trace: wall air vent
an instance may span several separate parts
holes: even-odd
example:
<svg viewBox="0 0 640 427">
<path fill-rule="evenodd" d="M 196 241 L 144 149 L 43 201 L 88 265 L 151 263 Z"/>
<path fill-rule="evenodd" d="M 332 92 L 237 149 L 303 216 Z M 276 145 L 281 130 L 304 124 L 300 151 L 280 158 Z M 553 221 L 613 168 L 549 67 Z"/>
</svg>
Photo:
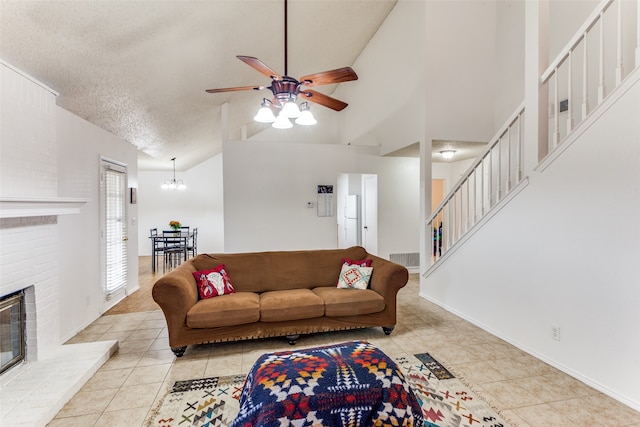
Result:
<svg viewBox="0 0 640 427">
<path fill-rule="evenodd" d="M 413 253 L 398 253 L 389 255 L 390 261 L 391 261 L 404 266 L 408 268 L 411 267 L 419 267 L 419 255 L 418 251 Z"/>
</svg>

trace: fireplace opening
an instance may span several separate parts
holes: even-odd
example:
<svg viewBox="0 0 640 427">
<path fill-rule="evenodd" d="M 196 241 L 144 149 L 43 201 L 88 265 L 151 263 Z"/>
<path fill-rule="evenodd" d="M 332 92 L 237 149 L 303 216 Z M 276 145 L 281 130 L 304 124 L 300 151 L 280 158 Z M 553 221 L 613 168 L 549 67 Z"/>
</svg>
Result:
<svg viewBox="0 0 640 427">
<path fill-rule="evenodd" d="M 24 297 L 24 291 L 19 291 L 0 298 L 0 374 L 23 360 L 25 355 L 25 347 L 24 330 L 25 320 Z"/>
</svg>

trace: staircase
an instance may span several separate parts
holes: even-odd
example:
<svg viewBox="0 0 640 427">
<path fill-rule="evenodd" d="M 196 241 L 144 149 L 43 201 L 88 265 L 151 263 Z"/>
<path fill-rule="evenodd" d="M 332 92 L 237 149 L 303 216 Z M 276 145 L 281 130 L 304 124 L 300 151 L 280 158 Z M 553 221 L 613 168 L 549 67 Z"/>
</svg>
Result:
<svg viewBox="0 0 640 427">
<path fill-rule="evenodd" d="M 430 261 L 423 269 L 419 295 L 628 406 L 640 411 L 639 365 L 640 337 L 638 330 L 640 323 L 640 205 L 640 3 L 636 0 L 604 0 L 546 70 L 539 74 L 539 106 L 525 98 L 526 111 L 521 105 L 491 141 L 487 151 L 469 169 L 427 221 L 427 231 L 435 240 L 425 249 Z M 500 353 L 499 341 L 493 347 L 480 345 L 474 361 L 491 364 L 491 352 Z M 535 140 L 527 140 L 531 126 L 538 126 Z M 527 114 L 535 114 L 539 120 L 527 120 Z M 527 2 L 527 11 L 538 4 Z"/>
<path fill-rule="evenodd" d="M 618 91 L 625 79 L 632 78 L 633 73 L 640 67 L 640 1 L 605 0 L 597 7 L 539 79 L 543 94 L 539 100 L 548 104 L 548 123 L 541 123 L 541 128 L 548 131 L 538 149 L 539 157 L 537 170 L 541 171 L 564 151 L 582 130 L 604 112 L 603 104 L 607 101 L 611 103 L 623 91 Z M 432 232 L 432 246 L 425 277 L 429 276 L 429 271 L 450 254 L 479 227 L 487 221 L 528 183 L 528 177 L 524 176 L 524 165 L 523 146 L 537 141 L 524 141 L 524 123 L 525 105 L 524 100 L 490 141 L 486 149 L 467 170 L 427 220 L 427 230 Z M 636 22 L 628 28 L 624 28 L 623 16 L 636 15 Z"/>
</svg>

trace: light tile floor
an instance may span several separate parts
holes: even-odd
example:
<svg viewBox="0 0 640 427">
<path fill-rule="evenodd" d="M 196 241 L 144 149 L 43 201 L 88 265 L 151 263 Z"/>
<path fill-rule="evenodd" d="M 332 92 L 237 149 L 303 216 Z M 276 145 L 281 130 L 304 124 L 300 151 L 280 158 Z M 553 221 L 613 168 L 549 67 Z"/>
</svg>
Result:
<svg viewBox="0 0 640 427">
<path fill-rule="evenodd" d="M 409 284 L 398 294 L 398 323 L 393 333 L 388 337 L 378 328 L 302 336 L 296 346 L 305 347 L 365 338 L 388 354 L 428 352 L 464 379 L 475 390 L 479 392 L 517 426 L 636 426 L 640 426 L 640 413 L 616 401 L 495 337 L 439 307 L 418 297 L 418 275 L 412 275 Z M 291 348 L 284 339 L 267 339 L 230 343 L 190 346 L 183 357 L 176 359 L 168 347 L 167 332 L 161 311 L 104 315 L 74 338 L 73 343 L 115 339 L 120 343 L 119 351 L 110 358 L 48 425 L 52 427 L 63 426 L 125 426 L 145 426 L 152 410 L 174 381 L 202 377 L 246 373 L 261 353 Z"/>
</svg>

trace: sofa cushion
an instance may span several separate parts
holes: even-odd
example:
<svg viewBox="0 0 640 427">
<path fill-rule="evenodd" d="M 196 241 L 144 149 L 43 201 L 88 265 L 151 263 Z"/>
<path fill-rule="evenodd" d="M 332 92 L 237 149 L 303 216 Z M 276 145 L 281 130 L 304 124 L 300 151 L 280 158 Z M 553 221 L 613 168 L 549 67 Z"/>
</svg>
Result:
<svg viewBox="0 0 640 427">
<path fill-rule="evenodd" d="M 286 321 L 319 317 L 324 316 L 324 300 L 309 289 L 291 289 L 293 290 L 273 291 L 264 292 L 260 296 L 260 320 L 266 322 Z"/>
<path fill-rule="evenodd" d="M 196 281 L 200 299 L 205 299 L 236 292 L 226 272 L 224 264 L 222 264 L 213 269 L 193 272 L 192 274 Z"/>
<path fill-rule="evenodd" d="M 251 323 L 258 321 L 260 317 L 260 311 L 259 294 L 248 292 L 237 292 L 233 294 L 222 295 L 215 298 L 200 300 L 188 310 L 186 321 L 187 326 L 191 328 L 210 328 Z"/>
<path fill-rule="evenodd" d="M 366 267 L 358 265 L 351 265 L 343 264 L 338 280 L 337 285 L 338 288 L 353 289 L 363 290 L 368 288 L 369 282 L 373 271 L 373 267 Z"/>
<path fill-rule="evenodd" d="M 313 289 L 313 292 L 324 300 L 325 308 L 325 315 L 329 317 L 336 317 L 376 313 L 385 309 L 385 302 L 383 297 L 375 291 L 368 289 L 355 291 L 351 289 L 344 289 L 332 287 L 319 287 Z"/>
</svg>

